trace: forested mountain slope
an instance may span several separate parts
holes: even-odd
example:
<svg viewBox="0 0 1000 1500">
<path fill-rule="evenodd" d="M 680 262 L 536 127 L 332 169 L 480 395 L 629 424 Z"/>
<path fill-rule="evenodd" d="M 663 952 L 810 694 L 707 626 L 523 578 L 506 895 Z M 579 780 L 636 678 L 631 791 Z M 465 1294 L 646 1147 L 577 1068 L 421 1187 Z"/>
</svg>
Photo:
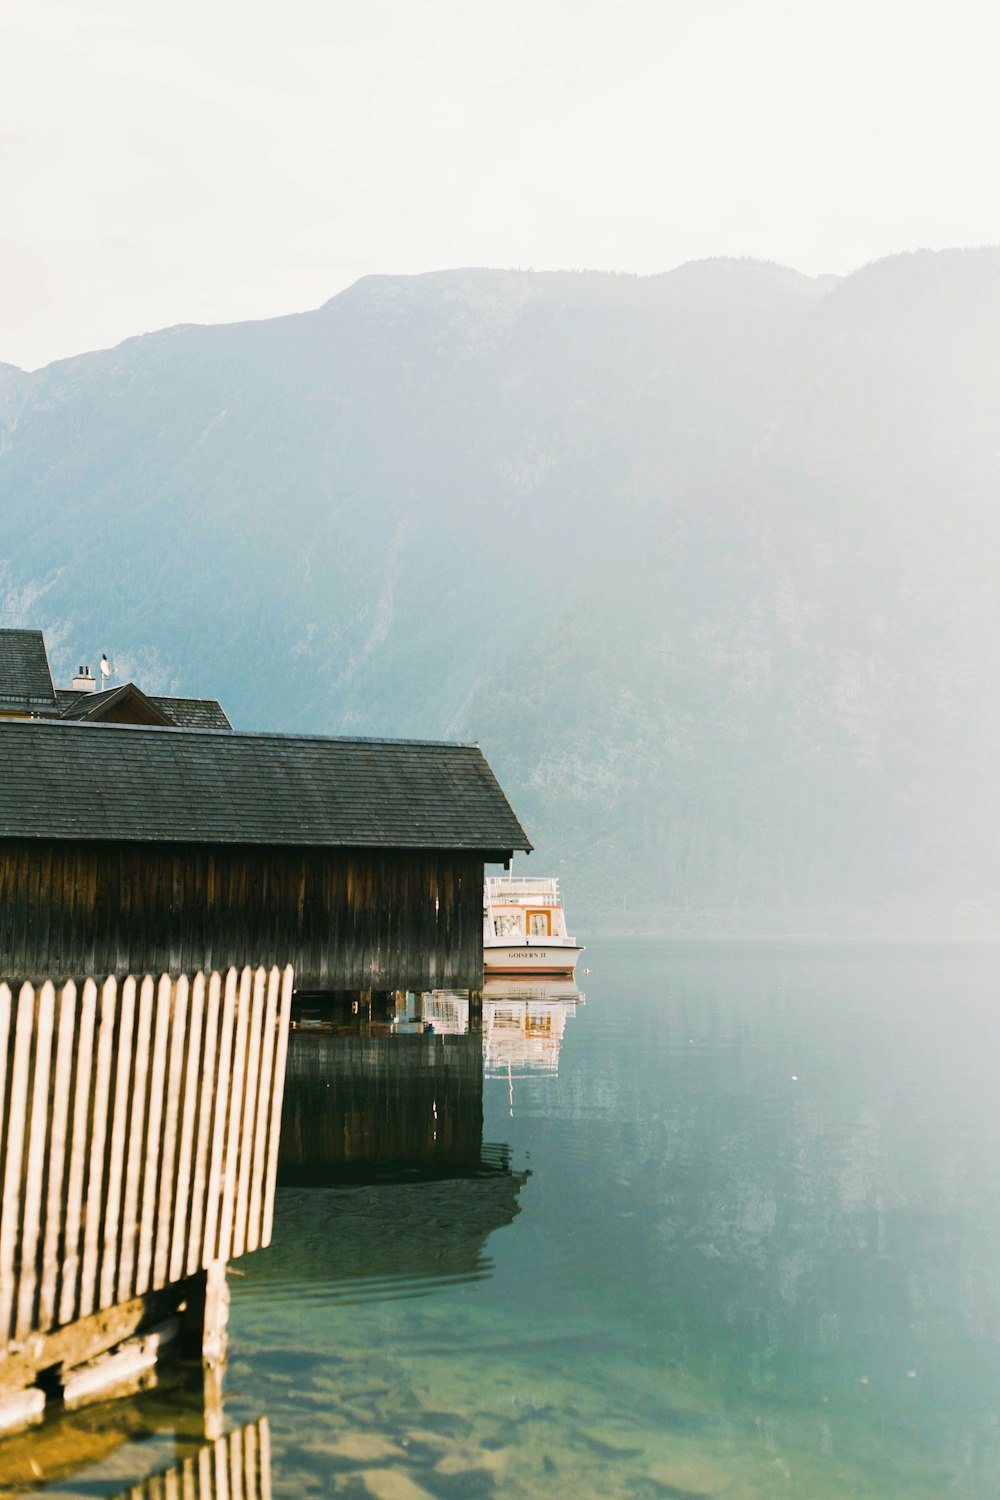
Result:
<svg viewBox="0 0 1000 1500">
<path fill-rule="evenodd" d="M 530 866 L 561 873 L 580 922 L 685 928 L 994 931 L 1000 876 L 997 506 L 1000 453 L 1000 251 L 897 256 L 834 284 L 750 261 L 701 262 L 655 278 L 479 271 L 366 279 L 315 312 L 256 324 L 166 330 L 28 374 L 0 365 L 0 591 L 4 621 L 44 627 L 62 678 L 103 651 L 146 690 L 218 694 L 239 726 L 377 734 L 458 735 L 480 739 L 539 849 Z"/>
</svg>

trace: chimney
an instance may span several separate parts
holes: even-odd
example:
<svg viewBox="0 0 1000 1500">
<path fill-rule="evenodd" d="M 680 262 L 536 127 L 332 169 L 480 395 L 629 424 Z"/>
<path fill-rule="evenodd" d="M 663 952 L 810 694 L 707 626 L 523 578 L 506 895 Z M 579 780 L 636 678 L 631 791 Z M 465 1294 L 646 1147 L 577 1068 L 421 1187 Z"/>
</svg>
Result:
<svg viewBox="0 0 1000 1500">
<path fill-rule="evenodd" d="M 96 681 L 93 676 L 89 665 L 85 666 L 80 666 L 78 674 L 73 680 L 72 685 L 73 690 L 78 692 L 91 693 L 96 692 Z"/>
</svg>

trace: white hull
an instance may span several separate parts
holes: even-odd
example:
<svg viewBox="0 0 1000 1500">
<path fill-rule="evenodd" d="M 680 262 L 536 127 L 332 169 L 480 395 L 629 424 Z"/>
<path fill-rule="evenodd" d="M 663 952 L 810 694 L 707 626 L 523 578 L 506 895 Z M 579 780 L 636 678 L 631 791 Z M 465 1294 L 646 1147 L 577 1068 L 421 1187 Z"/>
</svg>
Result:
<svg viewBox="0 0 1000 1500">
<path fill-rule="evenodd" d="M 573 974 L 583 947 L 540 943 L 530 944 L 522 943 L 500 944 L 487 943 L 484 947 L 484 974 L 539 974 L 568 975 Z"/>
</svg>

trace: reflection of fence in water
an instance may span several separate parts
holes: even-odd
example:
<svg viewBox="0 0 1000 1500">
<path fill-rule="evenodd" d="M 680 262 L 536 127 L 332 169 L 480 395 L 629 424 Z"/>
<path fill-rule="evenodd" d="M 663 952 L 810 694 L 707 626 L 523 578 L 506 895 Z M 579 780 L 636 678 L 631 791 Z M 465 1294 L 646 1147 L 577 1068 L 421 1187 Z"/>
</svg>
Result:
<svg viewBox="0 0 1000 1500">
<path fill-rule="evenodd" d="M 270 1436 L 267 1420 L 261 1419 L 218 1439 L 195 1455 L 187 1457 L 169 1470 L 153 1476 L 121 1493 L 117 1500 L 271 1500 Z"/>
<path fill-rule="evenodd" d="M 144 1492 L 148 1476 L 161 1472 L 166 1493 L 183 1500 L 212 1492 L 203 1484 L 206 1459 L 211 1473 L 242 1476 L 256 1464 L 261 1476 L 260 1493 L 267 1494 L 270 1471 L 269 1433 L 256 1430 L 249 1435 L 250 1461 L 245 1437 L 236 1440 L 240 1462 L 215 1446 L 218 1438 L 232 1444 L 223 1409 L 223 1371 L 183 1357 L 159 1367 L 143 1386 L 76 1408 L 53 1404 L 42 1424 L 4 1435 L 0 1444 L 0 1500 L 9 1500 L 40 1489 L 64 1495 L 116 1495 Z M 199 1490 L 199 1467 L 203 1477 Z"/>
<path fill-rule="evenodd" d="M 0 1389 L 17 1361 L 11 1340 L 23 1341 L 160 1289 L 210 1265 L 267 1244 L 271 1231 L 292 971 L 243 970 L 221 975 L 115 981 L 21 986 L 16 998 L 0 983 Z"/>
</svg>

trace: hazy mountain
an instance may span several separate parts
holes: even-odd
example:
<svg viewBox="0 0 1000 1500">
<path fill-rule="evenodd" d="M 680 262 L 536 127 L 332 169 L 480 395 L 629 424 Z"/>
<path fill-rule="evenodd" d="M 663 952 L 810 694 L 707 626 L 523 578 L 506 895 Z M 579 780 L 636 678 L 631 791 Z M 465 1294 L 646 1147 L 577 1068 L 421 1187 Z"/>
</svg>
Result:
<svg viewBox="0 0 1000 1500">
<path fill-rule="evenodd" d="M 997 504 L 1000 469 L 1000 250 L 893 257 L 836 283 L 749 261 L 700 262 L 659 277 L 472 271 L 366 279 L 313 313 L 253 324 L 165 330 L 28 375 L 0 365 L 0 586 L 7 621 L 46 628 L 62 678 L 102 652 L 148 690 L 217 693 L 240 726 L 479 738 L 540 849 L 531 866 L 561 872 L 580 916 L 634 925 L 995 930 L 1000 874 Z"/>
</svg>

